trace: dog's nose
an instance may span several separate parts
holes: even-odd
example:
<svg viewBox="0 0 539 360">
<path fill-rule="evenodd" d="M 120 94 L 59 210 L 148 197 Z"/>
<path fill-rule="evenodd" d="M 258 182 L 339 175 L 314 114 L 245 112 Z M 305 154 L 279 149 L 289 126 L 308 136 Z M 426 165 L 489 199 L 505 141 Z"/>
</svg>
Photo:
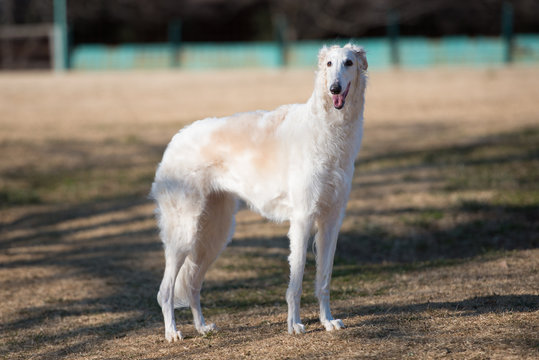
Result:
<svg viewBox="0 0 539 360">
<path fill-rule="evenodd" d="M 330 88 L 330 92 L 335 95 L 340 93 L 342 90 L 341 85 L 338 83 L 333 83 Z"/>
</svg>

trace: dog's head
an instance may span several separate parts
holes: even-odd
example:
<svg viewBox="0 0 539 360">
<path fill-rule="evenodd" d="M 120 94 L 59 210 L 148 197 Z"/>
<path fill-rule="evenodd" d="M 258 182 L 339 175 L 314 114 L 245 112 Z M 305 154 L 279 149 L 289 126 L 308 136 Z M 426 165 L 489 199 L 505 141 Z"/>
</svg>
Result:
<svg viewBox="0 0 539 360">
<path fill-rule="evenodd" d="M 356 85 L 362 73 L 366 71 L 368 66 L 365 50 L 359 46 L 348 44 L 343 47 L 336 46 L 328 47 L 324 47 L 320 50 L 318 58 L 319 71 L 323 72 L 325 80 L 325 90 L 332 99 L 334 108 L 339 110 L 344 107 L 346 98 L 351 88 Z"/>
</svg>

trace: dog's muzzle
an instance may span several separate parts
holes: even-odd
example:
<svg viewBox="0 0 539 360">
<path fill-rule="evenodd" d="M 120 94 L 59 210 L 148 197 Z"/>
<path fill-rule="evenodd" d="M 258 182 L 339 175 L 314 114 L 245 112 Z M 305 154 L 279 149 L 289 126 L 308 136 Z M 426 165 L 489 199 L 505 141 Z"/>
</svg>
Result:
<svg viewBox="0 0 539 360">
<path fill-rule="evenodd" d="M 339 83 L 335 83 L 330 86 L 330 91 L 332 94 L 332 98 L 334 107 L 339 110 L 342 109 L 345 103 L 345 100 L 350 88 L 350 84 L 349 82 L 344 92 L 341 92 L 342 89 Z"/>
</svg>

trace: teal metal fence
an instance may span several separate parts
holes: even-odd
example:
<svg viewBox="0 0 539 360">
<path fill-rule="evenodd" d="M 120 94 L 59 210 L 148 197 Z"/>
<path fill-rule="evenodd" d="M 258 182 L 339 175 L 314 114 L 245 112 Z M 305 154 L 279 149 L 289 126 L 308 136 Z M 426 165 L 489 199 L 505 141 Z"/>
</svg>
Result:
<svg viewBox="0 0 539 360">
<path fill-rule="evenodd" d="M 116 46 L 94 45 L 88 44 L 76 46 L 71 53 L 71 67 L 77 70 L 111 70 L 155 69 L 177 67 L 185 69 L 236 68 L 277 68 L 283 66 L 298 68 L 315 66 L 318 50 L 325 44 L 344 44 L 349 41 L 303 41 L 284 44 L 274 42 L 232 43 L 219 44 L 211 43 L 183 43 L 179 46 L 168 43 L 154 44 L 124 44 Z M 433 66 L 500 66 L 504 64 L 507 44 L 500 38 L 476 37 L 463 37 L 432 39 L 421 37 L 400 37 L 397 45 L 399 54 L 399 66 L 406 68 L 421 68 Z M 396 65 L 392 63 L 390 42 L 386 37 L 351 40 L 367 49 L 370 69 L 384 69 Z M 512 59 L 513 63 L 539 64 L 539 35 L 514 35 L 512 47 Z"/>
</svg>

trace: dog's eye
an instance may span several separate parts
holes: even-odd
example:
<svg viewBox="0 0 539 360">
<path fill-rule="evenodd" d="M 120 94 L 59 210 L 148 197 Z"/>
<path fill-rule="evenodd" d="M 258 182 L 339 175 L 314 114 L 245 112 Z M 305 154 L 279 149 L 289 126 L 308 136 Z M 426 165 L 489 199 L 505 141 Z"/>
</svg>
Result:
<svg viewBox="0 0 539 360">
<path fill-rule="evenodd" d="M 345 66 L 349 66 L 348 67 L 353 65 L 353 64 L 352 60 L 348 59 L 345 61 Z"/>
<path fill-rule="evenodd" d="M 327 62 L 327 67 L 331 67 L 332 66 L 332 62 L 330 61 Z"/>
</svg>

